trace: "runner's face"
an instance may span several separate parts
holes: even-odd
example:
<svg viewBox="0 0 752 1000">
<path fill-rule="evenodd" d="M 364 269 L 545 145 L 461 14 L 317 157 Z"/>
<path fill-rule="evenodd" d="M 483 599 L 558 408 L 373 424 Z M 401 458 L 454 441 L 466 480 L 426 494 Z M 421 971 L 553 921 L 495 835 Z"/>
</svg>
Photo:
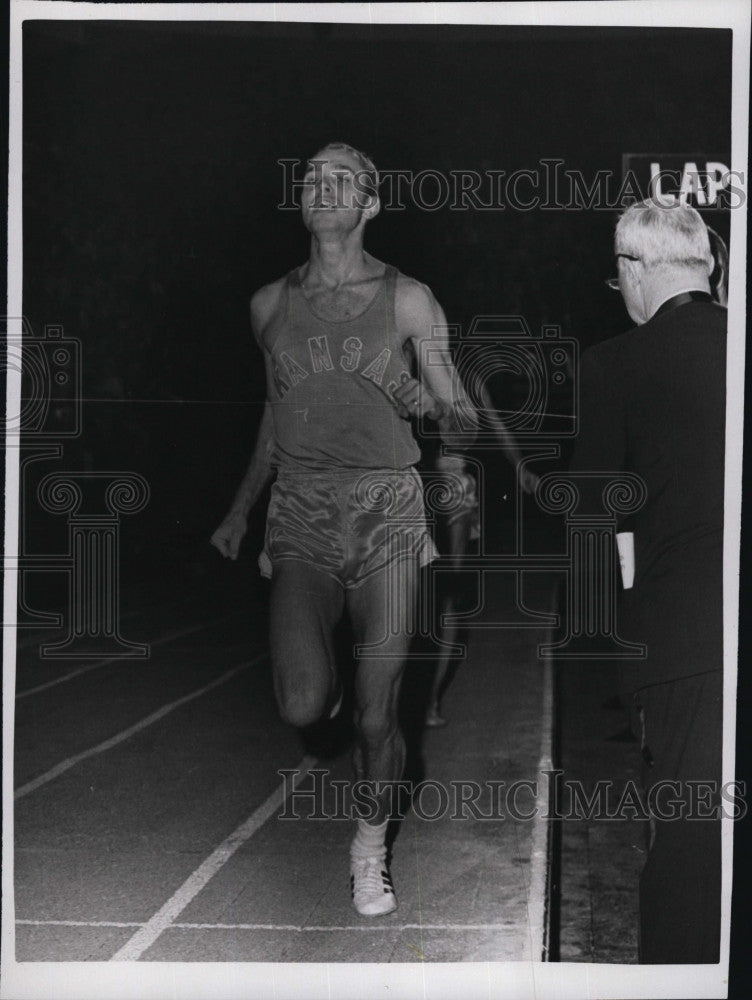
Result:
<svg viewBox="0 0 752 1000">
<path fill-rule="evenodd" d="M 301 202 L 304 225 L 312 232 L 339 231 L 349 231 L 357 227 L 368 204 L 368 199 L 364 191 L 363 169 L 355 157 L 345 150 L 324 148 L 308 162 Z"/>
</svg>

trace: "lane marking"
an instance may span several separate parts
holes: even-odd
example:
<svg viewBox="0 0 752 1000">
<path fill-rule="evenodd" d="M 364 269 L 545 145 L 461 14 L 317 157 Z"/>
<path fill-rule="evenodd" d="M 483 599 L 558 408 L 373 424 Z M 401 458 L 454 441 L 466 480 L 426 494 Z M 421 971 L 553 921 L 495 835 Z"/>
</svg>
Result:
<svg viewBox="0 0 752 1000">
<path fill-rule="evenodd" d="M 16 801 L 55 779 L 83 761 L 93 757 L 114 747 L 163 718 L 183 705 L 199 697 L 224 683 L 240 672 L 268 658 L 269 653 L 264 653 L 251 660 L 237 665 L 206 685 L 166 705 L 133 725 L 98 744 L 64 760 L 39 776 L 16 789 L 13 796 Z"/>
<path fill-rule="evenodd" d="M 244 843 L 253 836 L 286 800 L 288 794 L 285 781 L 245 821 L 218 846 L 139 931 L 114 954 L 111 961 L 135 961 L 159 938 L 164 931 L 173 925 L 175 920 Z M 305 756 L 298 765 L 290 791 L 294 790 L 317 762 L 313 757 Z"/>
<path fill-rule="evenodd" d="M 432 924 L 426 923 L 384 924 L 372 925 L 286 925 L 264 924 L 211 924 L 189 923 L 173 923 L 172 928 L 193 930 L 268 930 L 272 931 L 283 930 L 302 932 L 362 932 L 385 931 L 430 930 L 462 931 L 473 930 L 499 930 L 516 931 L 515 925 L 499 923 L 447 924 L 440 923 Z"/>
<path fill-rule="evenodd" d="M 538 777 L 538 793 L 536 798 L 531 841 L 528 905 L 528 925 L 530 929 L 530 945 L 532 960 L 545 962 L 549 960 L 549 929 L 547 925 L 550 901 L 548 892 L 549 870 L 549 839 L 551 835 L 549 820 L 545 818 L 549 811 L 549 777 L 546 778 L 544 790 L 543 774 L 553 772 L 553 735 L 554 715 L 553 674 L 552 660 L 549 656 L 544 663 L 543 694 L 541 713 L 541 742 L 537 773 Z"/>
<path fill-rule="evenodd" d="M 55 679 L 18 692 L 14 698 L 18 701 L 56 686 L 95 669 L 113 663 L 142 663 L 149 662 L 150 657 L 135 659 L 118 656 L 97 660 L 92 663 L 76 669 Z M 191 626 L 185 629 L 178 630 L 146 643 L 149 647 L 160 646 L 225 621 L 240 614 L 240 610 L 231 614 L 207 623 Z"/>
<path fill-rule="evenodd" d="M 33 926 L 41 927 L 46 926 L 92 927 L 115 928 L 127 928 L 144 926 L 139 922 L 94 921 L 58 920 L 44 920 L 16 919 L 16 925 Z"/>
<path fill-rule="evenodd" d="M 553 689 L 553 670 L 551 657 L 545 657 L 543 666 L 541 709 L 541 731 L 537 769 L 535 806 L 530 820 L 532 828 L 529 840 L 529 866 L 526 870 L 521 862 L 524 852 L 517 822 L 513 827 L 516 851 L 515 860 L 519 866 L 524 891 L 527 916 L 527 939 L 529 943 L 528 961 L 549 961 L 549 946 L 547 920 L 549 913 L 548 877 L 549 873 L 549 846 L 550 830 L 548 818 L 549 800 L 548 778 L 544 791 L 542 779 L 543 771 L 552 771 L 554 702 Z M 550 639 L 550 628 L 545 634 Z"/>
<path fill-rule="evenodd" d="M 241 931 L 283 931 L 304 933 L 309 932 L 380 932 L 418 930 L 462 931 L 475 930 L 499 930 L 516 931 L 515 926 L 500 923 L 447 924 L 406 923 L 402 924 L 346 925 L 308 925 L 248 923 L 206 923 L 174 922 L 169 925 L 169 929 Z M 148 925 L 140 922 L 57 920 L 43 920 L 17 919 L 15 924 L 27 926 L 55 926 L 117 928 L 144 928 Z"/>
</svg>

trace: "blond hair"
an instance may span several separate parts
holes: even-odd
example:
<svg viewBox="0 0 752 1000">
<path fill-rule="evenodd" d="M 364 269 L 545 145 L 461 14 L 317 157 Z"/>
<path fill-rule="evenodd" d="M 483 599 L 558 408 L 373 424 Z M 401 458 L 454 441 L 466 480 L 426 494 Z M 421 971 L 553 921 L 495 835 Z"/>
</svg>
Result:
<svg viewBox="0 0 752 1000">
<path fill-rule="evenodd" d="M 378 198 L 378 192 L 380 181 L 376 166 L 367 154 L 344 142 L 329 142 L 319 148 L 319 152 L 326 150 L 344 150 L 355 158 L 360 166 L 364 183 L 364 192 L 371 196 Z"/>
</svg>

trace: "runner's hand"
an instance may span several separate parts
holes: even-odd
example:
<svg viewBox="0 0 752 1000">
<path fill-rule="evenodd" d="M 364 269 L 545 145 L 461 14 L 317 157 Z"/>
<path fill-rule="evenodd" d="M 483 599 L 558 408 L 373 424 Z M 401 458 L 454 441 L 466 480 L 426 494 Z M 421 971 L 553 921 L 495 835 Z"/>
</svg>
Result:
<svg viewBox="0 0 752 1000">
<path fill-rule="evenodd" d="M 212 535 L 210 541 L 224 557 L 228 557 L 233 560 L 237 559 L 241 542 L 247 530 L 247 520 L 243 515 L 236 513 L 230 513 Z"/>
<path fill-rule="evenodd" d="M 528 494 L 534 494 L 540 480 L 540 476 L 534 472 L 528 469 L 523 469 L 520 474 L 520 484 L 523 491 Z"/>
<path fill-rule="evenodd" d="M 393 397 L 400 415 L 405 418 L 419 418 L 425 416 L 434 419 L 441 414 L 441 405 L 423 385 L 420 381 L 410 377 L 394 390 Z"/>
</svg>

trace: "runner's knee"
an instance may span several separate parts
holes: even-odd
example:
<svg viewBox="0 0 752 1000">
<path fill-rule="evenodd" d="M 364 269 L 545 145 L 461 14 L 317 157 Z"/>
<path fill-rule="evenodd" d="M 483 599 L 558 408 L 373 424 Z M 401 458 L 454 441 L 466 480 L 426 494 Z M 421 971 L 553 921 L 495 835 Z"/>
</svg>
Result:
<svg viewBox="0 0 752 1000">
<path fill-rule="evenodd" d="M 369 746 L 382 746 L 394 738 L 398 731 L 398 723 L 396 713 L 390 710 L 389 706 L 368 706 L 358 714 L 357 723 L 357 728 L 361 738 Z"/>
<path fill-rule="evenodd" d="M 283 692 L 278 697 L 279 710 L 283 720 L 292 725 L 299 728 L 305 727 L 314 723 L 320 719 L 324 711 L 326 698 L 318 692 L 310 690 L 303 690 L 291 692 Z"/>
</svg>

